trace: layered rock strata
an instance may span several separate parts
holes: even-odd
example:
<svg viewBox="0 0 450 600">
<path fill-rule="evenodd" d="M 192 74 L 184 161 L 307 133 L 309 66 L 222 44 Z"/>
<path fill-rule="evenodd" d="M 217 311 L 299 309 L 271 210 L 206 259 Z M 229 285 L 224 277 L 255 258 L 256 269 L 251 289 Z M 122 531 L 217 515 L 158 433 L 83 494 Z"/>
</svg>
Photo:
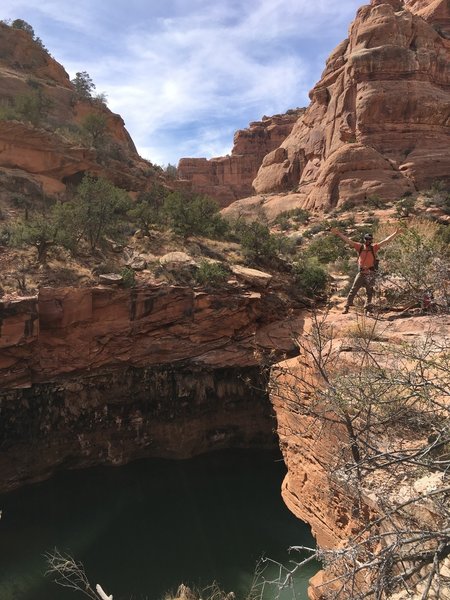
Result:
<svg viewBox="0 0 450 600">
<path fill-rule="evenodd" d="M 196 193 L 203 194 L 213 198 L 223 207 L 240 198 L 248 196 L 253 192 L 252 183 L 265 156 L 280 145 L 291 131 L 293 126 L 304 109 L 294 109 L 285 114 L 268 117 L 263 117 L 261 121 L 252 122 L 247 129 L 237 131 L 234 137 L 234 144 L 230 155 L 211 159 L 201 158 L 181 158 L 178 165 L 178 173 L 180 178 L 186 180 Z"/>
<path fill-rule="evenodd" d="M 86 288 L 41 289 L 38 297 L 0 302 L 0 391 L 1 423 L 0 490 L 5 491 L 25 482 L 40 479 L 59 467 L 78 467 L 100 463 L 120 464 L 140 456 L 185 457 L 216 448 L 231 447 L 267 447 L 274 444 L 272 411 L 265 390 L 265 376 L 260 370 L 261 352 L 276 355 L 296 352 L 290 333 L 298 326 L 296 318 L 287 319 L 289 306 L 269 290 L 246 290 L 209 294 L 182 287 L 150 285 L 136 289 Z"/>
<path fill-rule="evenodd" d="M 259 369 L 254 367 L 234 367 L 219 369 L 207 369 L 194 365 L 167 365 L 158 367 L 117 367 L 113 369 L 100 369 L 93 374 L 86 372 L 35 385 L 29 388 L 0 391 L 2 422 L 0 430 L 0 492 L 8 491 L 18 486 L 47 478 L 58 469 L 82 468 L 100 464 L 121 465 L 138 458 L 157 457 L 183 459 L 206 452 L 227 448 L 276 448 L 276 441 L 273 429 L 273 417 L 267 397 L 263 392 L 265 381 Z"/>
<path fill-rule="evenodd" d="M 372 0 L 371 4 L 360 8 L 348 36 L 330 55 L 321 79 L 310 92 L 311 103 L 282 144 L 265 157 L 252 185 L 259 196 L 248 200 L 249 205 L 270 211 L 268 193 L 296 191 L 295 204 L 308 209 L 339 207 L 346 201 L 361 205 L 372 196 L 392 201 L 420 189 L 427 189 L 437 180 L 450 182 L 450 22 L 450 6 L 447 0 Z"/>
</svg>

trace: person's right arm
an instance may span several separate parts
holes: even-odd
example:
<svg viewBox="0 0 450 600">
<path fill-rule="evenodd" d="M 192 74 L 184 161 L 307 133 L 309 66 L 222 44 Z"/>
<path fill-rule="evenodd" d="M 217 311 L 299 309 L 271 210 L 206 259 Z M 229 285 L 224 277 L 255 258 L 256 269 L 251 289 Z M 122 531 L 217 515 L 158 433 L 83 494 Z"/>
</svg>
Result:
<svg viewBox="0 0 450 600">
<path fill-rule="evenodd" d="M 337 229 L 335 228 L 331 228 L 330 230 L 331 232 L 339 237 L 346 243 L 354 248 L 355 246 L 355 242 L 350 239 Z"/>
</svg>

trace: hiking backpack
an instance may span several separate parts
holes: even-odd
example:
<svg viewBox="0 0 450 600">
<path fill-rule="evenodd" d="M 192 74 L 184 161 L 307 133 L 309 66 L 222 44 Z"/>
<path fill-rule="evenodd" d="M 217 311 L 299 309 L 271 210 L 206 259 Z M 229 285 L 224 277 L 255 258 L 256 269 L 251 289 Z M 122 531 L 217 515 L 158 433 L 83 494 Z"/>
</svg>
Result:
<svg viewBox="0 0 450 600">
<path fill-rule="evenodd" d="M 378 271 L 379 267 L 379 260 L 375 254 L 373 248 L 372 243 L 370 246 L 370 250 L 372 253 L 374 260 L 374 264 L 373 269 L 374 271 Z M 359 250 L 359 255 L 361 254 L 364 249 L 365 245 L 363 242 Z"/>
</svg>

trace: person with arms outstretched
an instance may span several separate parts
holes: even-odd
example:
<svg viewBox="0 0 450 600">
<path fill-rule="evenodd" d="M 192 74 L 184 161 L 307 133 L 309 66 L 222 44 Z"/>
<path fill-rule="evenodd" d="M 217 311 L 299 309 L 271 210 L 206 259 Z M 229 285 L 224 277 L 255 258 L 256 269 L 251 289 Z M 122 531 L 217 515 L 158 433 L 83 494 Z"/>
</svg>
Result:
<svg viewBox="0 0 450 600">
<path fill-rule="evenodd" d="M 355 278 L 347 298 L 343 313 L 348 313 L 349 307 L 353 305 L 354 298 L 360 289 L 365 287 L 367 296 L 365 306 L 365 311 L 370 311 L 372 307 L 372 301 L 376 277 L 376 270 L 378 262 L 377 255 L 380 248 L 388 243 L 401 233 L 401 229 L 396 229 L 396 231 L 383 240 L 377 243 L 373 243 L 373 237 L 371 233 L 365 233 L 363 243 L 355 242 L 346 236 L 336 228 L 331 228 L 331 232 L 339 237 L 347 244 L 353 248 L 358 252 L 358 264 L 359 270 Z"/>
</svg>

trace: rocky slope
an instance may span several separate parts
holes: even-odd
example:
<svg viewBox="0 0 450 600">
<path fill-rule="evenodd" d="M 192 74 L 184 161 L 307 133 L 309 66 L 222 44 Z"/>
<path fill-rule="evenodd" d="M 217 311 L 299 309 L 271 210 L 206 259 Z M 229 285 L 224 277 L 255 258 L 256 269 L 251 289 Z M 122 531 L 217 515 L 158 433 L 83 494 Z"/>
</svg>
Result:
<svg viewBox="0 0 450 600">
<path fill-rule="evenodd" d="M 346 201 L 362 205 L 367 198 L 376 196 L 383 200 L 394 200 L 420 189 L 426 189 L 436 180 L 449 181 L 450 157 L 450 6 L 447 0 L 422 1 L 372 0 L 371 4 L 360 8 L 347 38 L 330 55 L 321 79 L 310 92 L 311 103 L 282 144 L 266 156 L 253 183 L 257 196 L 239 202 L 231 211 L 254 211 L 256 206 L 266 208 L 268 213 L 279 212 L 284 202 L 287 207 L 298 206 L 310 209 L 321 209 L 340 206 Z M 285 191 L 284 199 L 265 197 Z M 270 208 L 271 202 L 275 202 L 279 208 Z"/>
<path fill-rule="evenodd" d="M 0 405 L 2 415 L 0 473 L 0 491 L 10 489 L 19 484 L 45 477 L 59 466 L 72 467 L 103 463 L 120 464 L 140 456 L 185 457 L 216 448 L 231 447 L 266 447 L 274 444 L 272 411 L 265 390 L 265 377 L 260 368 L 261 354 L 278 356 L 295 352 L 290 332 L 298 327 L 298 319 L 289 314 L 289 304 L 269 289 L 244 286 L 231 291 L 207 293 L 189 288 L 149 284 L 136 289 L 88 288 L 41 289 L 37 297 L 0 302 Z"/>
<path fill-rule="evenodd" d="M 235 200 L 250 195 L 252 191 L 252 182 L 256 175 L 265 155 L 278 147 L 291 131 L 303 109 L 294 109 L 285 114 L 263 117 L 261 121 L 252 122 L 247 129 L 237 131 L 234 137 L 234 144 L 230 155 L 211 159 L 201 158 L 181 158 L 178 165 L 178 172 L 181 179 L 186 180 L 195 192 L 209 196 L 217 200 L 221 207 L 225 207 Z"/>
<path fill-rule="evenodd" d="M 18 120 L 0 120 L 0 173 L 5 179 L 12 173 L 26 178 L 45 193 L 51 195 L 63 192 L 68 182 L 78 182 L 84 172 L 88 172 L 106 177 L 122 188 L 129 190 L 145 189 L 150 178 L 155 177 L 155 170 L 151 163 L 140 158 L 120 116 L 111 112 L 102 101 L 92 98 L 80 98 L 63 67 L 55 60 L 26 32 L 0 23 L 0 107 L 4 110 L 15 106 L 17 99 L 27 99 L 28 105 L 40 105 L 40 115 L 31 108 Z M 100 151 L 81 137 L 84 120 L 90 114 L 105 120 L 105 150 Z"/>
</svg>

